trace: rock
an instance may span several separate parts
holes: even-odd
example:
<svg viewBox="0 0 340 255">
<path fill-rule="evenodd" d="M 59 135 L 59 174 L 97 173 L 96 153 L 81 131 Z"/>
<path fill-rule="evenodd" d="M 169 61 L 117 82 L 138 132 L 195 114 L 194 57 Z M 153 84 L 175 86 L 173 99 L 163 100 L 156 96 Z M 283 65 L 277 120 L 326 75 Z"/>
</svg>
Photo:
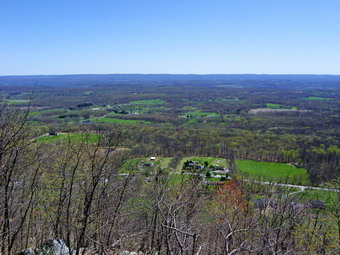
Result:
<svg viewBox="0 0 340 255">
<path fill-rule="evenodd" d="M 121 251 L 116 254 L 118 255 L 130 255 L 130 252 L 125 250 L 123 251 Z"/>
<path fill-rule="evenodd" d="M 35 253 L 33 249 L 31 248 L 27 248 L 23 250 L 17 255 L 35 255 Z"/>
<path fill-rule="evenodd" d="M 139 252 L 130 252 L 126 250 L 118 252 L 118 255 L 143 255 L 143 253 Z"/>
<path fill-rule="evenodd" d="M 80 248 L 79 253 L 79 254 L 84 255 L 93 255 L 100 254 L 97 249 L 93 248 Z M 73 255 L 76 255 L 76 250 L 74 250 L 73 253 Z"/>
<path fill-rule="evenodd" d="M 35 255 L 69 255 L 69 249 L 66 245 L 62 240 L 55 239 L 51 239 L 46 242 L 39 248 L 36 251 Z"/>
</svg>

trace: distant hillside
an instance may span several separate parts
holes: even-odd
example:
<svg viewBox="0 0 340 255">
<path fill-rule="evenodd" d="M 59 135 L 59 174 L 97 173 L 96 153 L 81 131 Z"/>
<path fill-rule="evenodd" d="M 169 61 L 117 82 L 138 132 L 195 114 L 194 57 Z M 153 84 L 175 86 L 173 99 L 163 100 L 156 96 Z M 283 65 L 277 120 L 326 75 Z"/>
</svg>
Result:
<svg viewBox="0 0 340 255">
<path fill-rule="evenodd" d="M 284 88 L 315 89 L 319 88 L 326 89 L 340 89 L 340 75 L 278 75 L 234 74 L 227 75 L 225 74 L 209 74 L 205 75 L 189 74 L 106 74 L 80 74 L 78 75 L 43 75 L 21 76 L 0 76 L 0 86 L 52 86 L 75 87 L 98 86 L 108 86 L 116 84 L 126 84 L 151 85 L 155 86 L 160 85 L 179 84 L 206 86 L 232 86 Z"/>
</svg>

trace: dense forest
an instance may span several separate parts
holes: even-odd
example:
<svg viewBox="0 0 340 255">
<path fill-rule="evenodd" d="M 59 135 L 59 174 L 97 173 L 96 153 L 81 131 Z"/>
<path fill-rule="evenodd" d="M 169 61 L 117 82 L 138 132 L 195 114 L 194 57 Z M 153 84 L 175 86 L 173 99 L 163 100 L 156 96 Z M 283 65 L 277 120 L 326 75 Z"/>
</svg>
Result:
<svg viewBox="0 0 340 255">
<path fill-rule="evenodd" d="M 340 242 L 340 76 L 311 76 L 219 75 L 211 76 L 131 75 L 81 76 L 52 76 L 0 77 L 0 225 L 0 246 L 2 254 L 16 254 L 28 247 L 38 247 L 51 238 L 61 240 L 70 248 L 69 254 L 89 254 L 91 247 L 94 254 L 118 254 L 122 251 L 139 251 L 145 254 L 338 254 Z M 266 166 L 270 170 L 262 174 Z"/>
</svg>

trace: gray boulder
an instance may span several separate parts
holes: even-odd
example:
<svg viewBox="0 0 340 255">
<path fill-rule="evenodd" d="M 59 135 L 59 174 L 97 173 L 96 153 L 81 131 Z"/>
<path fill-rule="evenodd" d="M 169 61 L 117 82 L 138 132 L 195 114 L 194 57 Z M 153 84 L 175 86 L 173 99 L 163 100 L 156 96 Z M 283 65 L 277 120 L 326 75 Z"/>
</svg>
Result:
<svg viewBox="0 0 340 255">
<path fill-rule="evenodd" d="M 31 248 L 27 248 L 23 250 L 17 255 L 35 255 L 35 253 L 33 249 Z"/>
<path fill-rule="evenodd" d="M 41 247 L 36 250 L 35 255 L 69 255 L 70 250 L 62 240 L 54 239 L 50 239 L 41 246 Z"/>
</svg>

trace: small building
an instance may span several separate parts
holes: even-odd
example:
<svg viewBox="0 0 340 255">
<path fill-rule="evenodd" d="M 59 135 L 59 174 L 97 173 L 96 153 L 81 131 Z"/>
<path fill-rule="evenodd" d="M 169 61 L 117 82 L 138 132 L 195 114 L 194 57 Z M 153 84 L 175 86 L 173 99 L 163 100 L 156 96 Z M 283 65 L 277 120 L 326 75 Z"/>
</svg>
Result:
<svg viewBox="0 0 340 255">
<path fill-rule="evenodd" d="M 155 161 L 156 159 L 156 157 L 150 157 L 150 161 Z"/>
</svg>

